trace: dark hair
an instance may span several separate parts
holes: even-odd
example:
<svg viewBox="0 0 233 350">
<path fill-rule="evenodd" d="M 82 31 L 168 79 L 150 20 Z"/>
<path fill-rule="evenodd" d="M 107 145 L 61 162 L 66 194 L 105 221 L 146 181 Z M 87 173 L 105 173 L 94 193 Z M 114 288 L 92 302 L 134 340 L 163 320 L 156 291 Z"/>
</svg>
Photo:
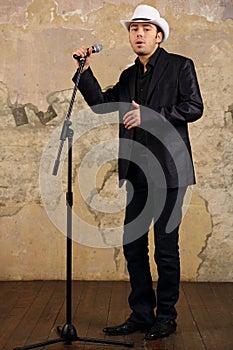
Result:
<svg viewBox="0 0 233 350">
<path fill-rule="evenodd" d="M 156 25 L 155 25 L 157 29 L 157 32 L 162 32 L 162 33 L 164 37 L 164 33 L 160 26 Z"/>
<path fill-rule="evenodd" d="M 157 35 L 160 31 L 162 34 L 162 39 L 160 43 L 159 42 L 159 46 L 160 44 L 163 40 L 164 36 L 164 33 L 160 26 L 156 25 L 155 25 L 157 29 Z"/>
</svg>

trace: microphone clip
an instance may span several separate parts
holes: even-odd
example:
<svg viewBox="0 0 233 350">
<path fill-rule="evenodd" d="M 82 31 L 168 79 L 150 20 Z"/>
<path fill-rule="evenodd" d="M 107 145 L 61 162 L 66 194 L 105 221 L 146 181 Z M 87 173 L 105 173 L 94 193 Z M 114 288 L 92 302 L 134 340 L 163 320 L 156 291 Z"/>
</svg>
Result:
<svg viewBox="0 0 233 350">
<path fill-rule="evenodd" d="M 77 60 L 79 61 L 77 62 L 84 62 L 86 59 L 86 55 L 85 57 L 81 57 L 76 54 L 73 54 L 73 58 Z"/>
</svg>

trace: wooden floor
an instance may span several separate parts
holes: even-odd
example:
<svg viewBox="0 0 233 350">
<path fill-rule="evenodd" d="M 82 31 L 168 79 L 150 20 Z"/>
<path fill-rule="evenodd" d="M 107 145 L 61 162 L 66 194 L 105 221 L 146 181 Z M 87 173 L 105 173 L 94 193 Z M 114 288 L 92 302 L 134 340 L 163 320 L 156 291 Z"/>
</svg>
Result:
<svg viewBox="0 0 233 350">
<path fill-rule="evenodd" d="M 73 285 L 72 321 L 77 331 L 79 337 L 89 337 L 97 339 L 111 339 L 119 341 L 133 342 L 136 350 L 144 349 L 151 350 L 233 350 L 233 283 L 182 283 L 180 299 L 177 305 L 178 317 L 178 327 L 176 333 L 165 339 L 151 342 L 145 342 L 143 333 L 137 333 L 124 337 L 105 337 L 102 333 L 102 328 L 107 325 L 116 325 L 125 320 L 129 314 L 127 299 L 129 288 L 128 282 L 95 282 L 75 281 Z M 56 329 L 57 325 L 64 325 L 66 321 L 66 311 L 65 282 L 59 281 L 38 281 L 34 282 L 0 282 L 0 295 L 1 299 L 0 310 L 0 350 L 10 350 L 30 344 L 36 344 L 44 341 L 57 339 Z M 99 350 L 128 349 L 124 346 L 107 345 L 78 341 L 69 346 L 63 342 L 39 348 L 51 350 L 72 349 Z"/>
</svg>

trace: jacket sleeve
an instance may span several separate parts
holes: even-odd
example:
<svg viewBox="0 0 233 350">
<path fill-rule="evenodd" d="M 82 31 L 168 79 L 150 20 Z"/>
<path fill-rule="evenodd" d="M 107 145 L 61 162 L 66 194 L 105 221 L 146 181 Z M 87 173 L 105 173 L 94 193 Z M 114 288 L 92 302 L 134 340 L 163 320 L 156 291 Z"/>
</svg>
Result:
<svg viewBox="0 0 233 350">
<path fill-rule="evenodd" d="M 99 114 L 112 112 L 117 110 L 118 106 L 117 102 L 119 102 L 119 82 L 112 88 L 107 89 L 106 91 L 102 91 L 102 90 L 90 67 L 86 71 L 82 73 L 79 83 L 78 88 L 87 103 L 92 109 L 94 112 Z M 72 80 L 76 84 L 77 71 Z"/>
<path fill-rule="evenodd" d="M 193 122 L 197 120 L 202 116 L 203 110 L 203 104 L 195 70 L 192 60 L 186 59 L 180 69 L 178 80 L 178 94 L 177 103 L 169 105 L 160 106 L 156 108 L 156 112 L 157 112 L 165 117 L 165 119 L 172 123 L 173 125 L 177 125 L 185 123 Z"/>
</svg>

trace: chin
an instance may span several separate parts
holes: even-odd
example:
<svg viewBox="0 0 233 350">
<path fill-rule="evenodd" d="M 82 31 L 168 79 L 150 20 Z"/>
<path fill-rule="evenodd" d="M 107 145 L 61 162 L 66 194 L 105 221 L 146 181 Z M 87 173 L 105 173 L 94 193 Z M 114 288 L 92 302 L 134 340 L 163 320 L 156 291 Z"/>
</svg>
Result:
<svg viewBox="0 0 233 350">
<path fill-rule="evenodd" d="M 146 56 L 147 54 L 147 53 L 143 51 L 139 51 L 135 53 L 139 56 Z"/>
<path fill-rule="evenodd" d="M 137 48 L 133 51 L 138 55 L 145 55 L 146 54 L 144 50 L 142 49 Z"/>
</svg>

